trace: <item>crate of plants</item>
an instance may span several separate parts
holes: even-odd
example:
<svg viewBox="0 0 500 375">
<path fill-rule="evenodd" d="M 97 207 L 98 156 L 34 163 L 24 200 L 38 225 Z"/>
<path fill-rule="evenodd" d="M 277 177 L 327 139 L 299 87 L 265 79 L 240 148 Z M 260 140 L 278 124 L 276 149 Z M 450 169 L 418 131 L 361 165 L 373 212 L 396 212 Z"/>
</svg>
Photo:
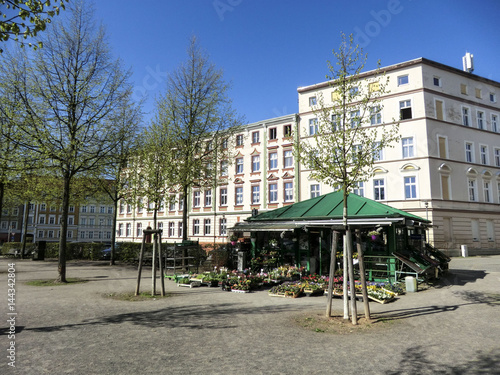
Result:
<svg viewBox="0 0 500 375">
<path fill-rule="evenodd" d="M 281 284 L 274 286 L 269 290 L 268 294 L 271 296 L 275 296 L 292 298 L 296 298 L 303 294 L 303 287 L 302 283 L 292 282 L 285 282 Z"/>
</svg>

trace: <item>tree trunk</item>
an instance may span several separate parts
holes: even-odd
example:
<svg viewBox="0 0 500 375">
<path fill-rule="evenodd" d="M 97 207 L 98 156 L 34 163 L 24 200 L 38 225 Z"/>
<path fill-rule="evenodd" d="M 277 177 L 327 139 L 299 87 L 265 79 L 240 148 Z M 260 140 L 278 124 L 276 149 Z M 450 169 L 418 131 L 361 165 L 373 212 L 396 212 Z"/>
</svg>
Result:
<svg viewBox="0 0 500 375">
<path fill-rule="evenodd" d="M 68 216 L 69 207 L 70 191 L 70 186 L 71 178 L 69 172 L 66 172 L 64 176 L 63 198 L 62 205 L 61 226 L 61 230 L 59 246 L 58 273 L 59 275 L 57 281 L 63 283 L 67 283 L 66 276 L 66 248 L 67 240 Z"/>
<path fill-rule="evenodd" d="M 361 239 L 360 230 L 356 229 L 357 246 L 358 258 L 360 272 L 360 276 L 362 287 L 363 301 L 365 314 L 365 318 L 369 321 L 371 320 L 367 289 L 366 280 L 365 268 L 364 263 L 364 255 L 363 250 L 361 244 Z"/>
<path fill-rule="evenodd" d="M 183 224 L 183 232 L 182 239 L 183 241 L 187 241 L 188 237 L 188 192 L 188 186 L 186 185 L 187 186 L 183 186 L 183 197 L 184 201 L 183 208 L 183 216 L 182 220 Z"/>
<path fill-rule="evenodd" d="M 24 258 L 25 250 L 26 252 L 27 232 L 28 225 L 29 207 L 30 203 L 29 201 L 25 203 L 25 207 L 23 221 L 22 234 L 23 232 L 22 243 L 21 254 L 21 258 Z"/>
<path fill-rule="evenodd" d="M 110 259 L 110 264 L 111 266 L 115 265 L 115 254 L 116 232 L 117 220 L 118 198 L 116 192 L 113 201 L 113 212 L 114 212 L 112 224 L 111 246 Z"/>
</svg>

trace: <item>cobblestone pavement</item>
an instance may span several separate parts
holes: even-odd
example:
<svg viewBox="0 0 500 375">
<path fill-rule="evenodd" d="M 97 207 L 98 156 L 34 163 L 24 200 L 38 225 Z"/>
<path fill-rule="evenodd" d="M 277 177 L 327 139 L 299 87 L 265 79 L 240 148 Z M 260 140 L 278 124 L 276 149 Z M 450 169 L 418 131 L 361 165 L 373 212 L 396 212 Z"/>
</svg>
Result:
<svg viewBox="0 0 500 375">
<path fill-rule="evenodd" d="M 448 275 L 441 280 L 439 287 L 404 295 L 389 304 L 369 303 L 377 322 L 363 329 L 344 330 L 342 334 L 328 333 L 299 322 L 310 322 L 325 311 L 326 301 L 325 297 L 273 298 L 264 291 L 241 294 L 224 292 L 217 288 L 179 288 L 171 281 L 166 281 L 167 291 L 172 297 L 133 302 L 110 299 L 105 295 L 135 291 L 137 272 L 135 268 L 124 265 L 111 267 L 102 262 L 68 262 L 67 276 L 88 279 L 86 283 L 44 287 L 25 285 L 27 280 L 56 279 L 58 263 L 51 261 L 38 262 L 29 260 L 0 259 L 0 345 L 3 353 L 0 365 L 0 374 L 299 374 L 500 374 L 500 256 L 453 258 Z M 9 339 L 10 329 L 8 292 L 8 263 L 15 263 L 15 321 L 16 331 L 14 339 Z M 143 270 L 142 291 L 150 290 L 151 279 L 150 270 Z M 341 317 L 342 300 L 334 299 L 333 312 Z M 15 369 L 10 364 L 9 353 L 15 355 Z M 362 303 L 357 312 L 362 316 Z"/>
</svg>

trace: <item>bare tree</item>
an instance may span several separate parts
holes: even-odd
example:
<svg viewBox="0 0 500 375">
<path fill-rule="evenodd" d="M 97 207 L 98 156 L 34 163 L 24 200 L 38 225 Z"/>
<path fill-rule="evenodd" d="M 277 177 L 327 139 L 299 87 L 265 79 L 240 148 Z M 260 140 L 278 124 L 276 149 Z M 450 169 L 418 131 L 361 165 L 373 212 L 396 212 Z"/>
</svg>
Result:
<svg viewBox="0 0 500 375">
<path fill-rule="evenodd" d="M 156 129 L 160 130 L 165 136 L 171 150 L 169 164 L 173 169 L 169 186 L 178 190 L 184 199 L 183 212 L 183 240 L 187 240 L 188 224 L 188 195 L 192 187 L 196 186 L 202 189 L 211 189 L 214 185 L 214 167 L 224 162 L 229 162 L 228 153 L 228 142 L 233 141 L 235 131 L 243 122 L 243 118 L 237 115 L 233 109 L 231 100 L 228 96 L 229 84 L 224 81 L 222 71 L 218 70 L 201 49 L 195 37 L 193 37 L 188 48 L 188 59 L 181 65 L 168 77 L 166 92 L 157 102 L 155 122 Z"/>
<path fill-rule="evenodd" d="M 353 37 L 342 34 L 342 42 L 338 50 L 332 52 L 336 60 L 335 64 L 328 62 L 329 73 L 327 77 L 331 93 L 331 101 L 324 98 L 321 91 L 317 93 L 317 105 L 312 109 L 317 117 L 317 130 L 311 142 L 298 142 L 295 151 L 300 160 L 311 168 L 311 178 L 323 181 L 338 190 L 343 190 L 343 222 L 346 233 L 344 245 L 344 318 L 348 319 L 347 281 L 350 280 L 351 293 L 354 297 L 354 277 L 352 261 L 352 243 L 347 214 L 347 196 L 358 184 L 368 180 L 372 175 L 373 166 L 381 150 L 388 147 L 393 147 L 393 143 L 399 139 L 399 124 L 394 120 L 386 124 L 381 124 L 381 97 L 387 93 L 387 78 L 378 70 L 368 78 L 361 77 L 367 57 L 359 46 L 353 44 Z M 356 312 L 352 312 L 353 325 L 357 322 Z M 355 299 L 353 298 L 353 308 L 355 311 Z M 336 255 L 334 250 L 331 257 Z"/>
<path fill-rule="evenodd" d="M 23 149 L 41 156 L 46 162 L 44 168 L 63 180 L 61 199 L 62 205 L 61 230 L 58 270 L 60 282 L 66 282 L 66 236 L 68 224 L 68 213 L 72 181 L 75 176 L 91 176 L 103 167 L 103 163 L 121 143 L 126 133 L 120 123 L 109 121 L 120 103 L 127 100 L 130 95 L 129 73 L 123 70 L 119 60 L 113 61 L 102 27 L 97 27 L 92 18 L 94 13 L 83 1 L 71 4 L 70 17 L 64 20 L 59 19 L 44 36 L 44 48 L 36 51 L 28 63 L 23 80 L 13 83 L 23 105 L 23 115 L 25 119 L 21 137 L 17 138 L 17 142 Z"/>
</svg>

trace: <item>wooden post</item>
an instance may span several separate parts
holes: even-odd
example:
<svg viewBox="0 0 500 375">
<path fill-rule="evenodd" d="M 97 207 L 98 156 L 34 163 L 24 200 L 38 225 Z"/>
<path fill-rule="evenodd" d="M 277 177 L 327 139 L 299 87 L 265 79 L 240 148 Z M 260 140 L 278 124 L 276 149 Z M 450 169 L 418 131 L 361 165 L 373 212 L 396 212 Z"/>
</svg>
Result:
<svg viewBox="0 0 500 375">
<path fill-rule="evenodd" d="M 142 268 L 143 257 L 144 253 L 145 243 L 146 238 L 144 234 L 143 238 L 140 252 L 139 259 L 138 271 L 137 282 L 136 287 L 135 296 L 138 296 L 140 288 L 140 284 Z"/>
<path fill-rule="evenodd" d="M 329 276 L 329 280 L 327 293 L 327 302 L 326 317 L 331 317 L 331 309 L 333 289 L 333 281 L 335 273 L 336 258 L 336 254 L 338 239 L 338 231 L 332 231 L 331 255 L 330 263 Z"/>
<path fill-rule="evenodd" d="M 158 231 L 160 232 L 154 236 L 157 238 L 158 244 L 158 255 L 159 267 L 160 277 L 161 295 L 162 297 L 165 296 L 165 287 L 164 282 L 163 267 L 162 258 L 161 239 L 161 231 Z"/>
<path fill-rule="evenodd" d="M 346 233 L 346 240 L 348 255 L 348 266 L 350 287 L 351 299 L 351 316 L 353 325 L 357 325 L 357 308 L 356 299 L 355 286 L 354 271 L 352 255 L 353 255 L 352 238 L 352 234 L 350 229 L 348 226 Z"/>
<path fill-rule="evenodd" d="M 361 236 L 360 229 L 356 229 L 357 247 L 359 265 L 360 273 L 360 277 L 362 286 L 363 302 L 365 314 L 365 317 L 369 322 L 371 318 L 370 315 L 370 311 L 368 298 L 365 269 L 364 262 L 364 255 L 363 250 L 361 244 Z"/>
<path fill-rule="evenodd" d="M 153 244 L 152 263 L 152 294 L 150 295 L 154 296 L 156 293 L 156 244 L 157 246 L 156 239 L 154 239 L 153 240 Z M 156 234 L 155 237 L 156 238 Z"/>
</svg>

